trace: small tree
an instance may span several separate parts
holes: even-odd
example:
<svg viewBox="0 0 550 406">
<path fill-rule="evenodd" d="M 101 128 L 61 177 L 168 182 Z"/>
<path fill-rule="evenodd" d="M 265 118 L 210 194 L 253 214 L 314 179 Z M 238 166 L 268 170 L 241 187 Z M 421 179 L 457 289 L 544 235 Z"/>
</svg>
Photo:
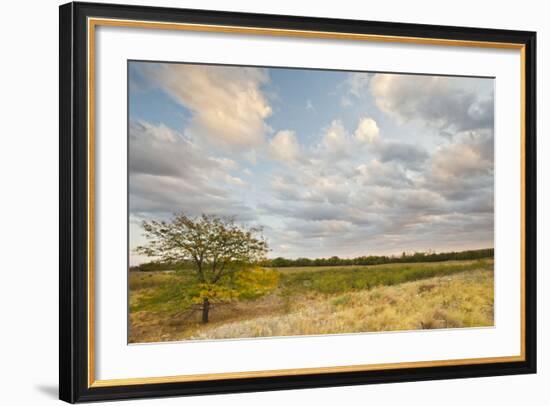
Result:
<svg viewBox="0 0 550 406">
<path fill-rule="evenodd" d="M 191 261 L 194 266 L 194 283 L 191 300 L 202 312 L 202 323 L 208 323 L 210 307 L 214 303 L 225 303 L 238 298 L 252 298 L 264 294 L 276 284 L 276 274 L 258 268 L 256 264 L 265 258 L 269 246 L 261 235 L 261 229 L 240 227 L 235 224 L 233 219 L 210 215 L 203 215 L 195 218 L 176 213 L 170 222 L 160 221 L 143 221 L 144 236 L 148 239 L 148 244 L 136 248 L 136 252 L 157 258 L 164 262 L 176 262 Z"/>
</svg>

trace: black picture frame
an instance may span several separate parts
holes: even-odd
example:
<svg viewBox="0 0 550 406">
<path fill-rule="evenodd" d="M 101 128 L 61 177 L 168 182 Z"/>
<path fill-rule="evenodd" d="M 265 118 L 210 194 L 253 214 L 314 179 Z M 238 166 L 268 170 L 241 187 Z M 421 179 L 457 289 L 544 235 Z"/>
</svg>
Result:
<svg viewBox="0 0 550 406">
<path fill-rule="evenodd" d="M 60 31 L 59 38 L 60 60 L 60 103 L 59 108 L 60 144 L 59 176 L 60 186 L 59 225 L 60 229 L 59 308 L 60 325 L 59 330 L 59 398 L 68 402 L 76 402 L 169 396 L 228 393 L 398 382 L 536 373 L 536 105 L 536 32 L 364 21 L 182 9 L 87 3 L 68 3 L 60 7 Z M 524 359 L 519 361 L 361 371 L 211 380 L 200 381 L 155 383 L 95 387 L 88 384 L 88 297 L 89 289 L 87 276 L 88 256 L 88 239 L 87 138 L 88 113 L 87 100 L 87 20 L 91 17 L 265 28 L 453 40 L 520 44 L 525 52 L 524 110 L 524 229 L 524 309 Z"/>
</svg>

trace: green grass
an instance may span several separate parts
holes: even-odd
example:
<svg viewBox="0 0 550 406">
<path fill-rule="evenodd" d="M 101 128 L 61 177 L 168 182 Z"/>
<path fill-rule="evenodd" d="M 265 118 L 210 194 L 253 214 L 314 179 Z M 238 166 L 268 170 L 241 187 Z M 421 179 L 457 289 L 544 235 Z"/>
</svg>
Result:
<svg viewBox="0 0 550 406">
<path fill-rule="evenodd" d="M 182 271 L 174 272 L 158 271 L 160 272 L 134 272 L 130 273 L 129 284 L 130 292 L 130 313 L 142 311 L 173 313 L 182 311 L 189 307 L 191 290 L 189 282 L 193 276 L 191 272 L 186 272 Z"/>
<path fill-rule="evenodd" d="M 492 260 L 480 260 L 476 261 L 457 261 L 441 263 L 397 264 L 376 266 L 330 267 L 330 269 L 322 269 L 315 272 L 301 271 L 281 272 L 281 288 L 289 290 L 293 293 L 312 291 L 319 293 L 332 294 L 369 289 L 379 286 L 388 286 L 438 276 L 443 276 L 474 269 L 492 269 Z"/>
</svg>

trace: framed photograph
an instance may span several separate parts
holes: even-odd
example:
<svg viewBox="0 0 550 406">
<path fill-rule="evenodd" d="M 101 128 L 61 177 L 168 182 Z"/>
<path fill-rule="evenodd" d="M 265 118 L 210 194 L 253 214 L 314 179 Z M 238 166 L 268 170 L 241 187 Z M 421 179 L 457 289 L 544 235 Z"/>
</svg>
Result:
<svg viewBox="0 0 550 406">
<path fill-rule="evenodd" d="M 536 281 L 535 32 L 531 32 L 69 2 L 60 7 L 60 398 L 68 402 L 302 388 L 530 373 L 536 372 Z"/>
</svg>

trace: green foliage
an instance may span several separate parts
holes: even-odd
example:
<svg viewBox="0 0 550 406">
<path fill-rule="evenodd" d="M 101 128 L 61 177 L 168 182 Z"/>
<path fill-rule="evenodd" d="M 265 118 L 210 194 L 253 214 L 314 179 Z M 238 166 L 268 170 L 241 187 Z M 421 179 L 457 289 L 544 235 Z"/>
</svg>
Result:
<svg viewBox="0 0 550 406">
<path fill-rule="evenodd" d="M 169 263 L 187 263 L 192 262 L 201 278 L 208 282 L 208 277 L 219 278 L 217 271 L 223 274 L 224 267 L 236 263 L 253 263 L 263 260 L 268 248 L 266 241 L 260 236 L 261 228 L 248 228 L 237 226 L 232 218 L 226 218 L 213 215 L 203 215 L 195 218 L 189 217 L 184 214 L 175 214 L 170 222 L 162 221 L 143 221 L 142 226 L 144 234 L 148 241 L 145 245 L 137 247 L 135 252 L 155 258 L 160 262 Z M 213 271 L 210 276 L 207 271 Z"/>
</svg>

